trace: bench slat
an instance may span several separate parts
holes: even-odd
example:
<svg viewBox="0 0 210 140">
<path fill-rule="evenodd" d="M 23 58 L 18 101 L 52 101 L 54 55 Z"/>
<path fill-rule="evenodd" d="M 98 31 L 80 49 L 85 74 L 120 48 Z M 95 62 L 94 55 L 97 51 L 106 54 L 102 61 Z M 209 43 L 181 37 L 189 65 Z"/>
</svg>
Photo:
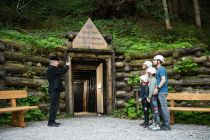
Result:
<svg viewBox="0 0 210 140">
<path fill-rule="evenodd" d="M 27 91 L 25 90 L 9 90 L 7 91 L 0 91 L 0 99 L 9 99 L 22 98 L 26 98 L 27 96 Z"/>
<path fill-rule="evenodd" d="M 210 108 L 206 108 L 192 107 L 194 108 L 190 107 L 169 107 L 169 110 L 172 111 L 188 111 L 201 112 L 210 112 Z"/>
<path fill-rule="evenodd" d="M 203 94 L 201 93 L 192 93 L 180 92 L 182 93 L 178 92 L 180 93 L 169 93 L 167 97 L 167 100 L 197 100 L 210 101 L 210 93 Z"/>
<path fill-rule="evenodd" d="M 19 111 L 28 110 L 32 109 L 36 109 L 39 107 L 37 106 L 20 106 L 18 107 L 12 107 L 0 108 L 0 113 L 10 112 Z"/>
</svg>

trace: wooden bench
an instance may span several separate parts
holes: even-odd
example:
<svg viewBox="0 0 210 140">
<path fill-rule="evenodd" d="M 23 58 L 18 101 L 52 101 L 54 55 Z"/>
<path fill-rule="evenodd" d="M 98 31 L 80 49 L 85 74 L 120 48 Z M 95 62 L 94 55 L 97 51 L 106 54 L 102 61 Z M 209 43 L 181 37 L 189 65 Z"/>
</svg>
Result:
<svg viewBox="0 0 210 140">
<path fill-rule="evenodd" d="M 8 107 L 0 108 L 0 115 L 1 113 L 12 112 L 12 125 L 18 127 L 22 127 L 22 128 L 26 126 L 25 122 L 24 121 L 24 113 L 31 109 L 35 109 L 39 107 L 37 106 L 17 106 L 16 101 L 17 98 L 26 98 L 27 96 L 27 91 L 25 90 L 10 90 L 6 91 L 0 91 L 0 99 L 9 99 L 10 101 L 10 106 Z"/>
<path fill-rule="evenodd" d="M 210 112 L 210 108 L 200 107 L 175 107 L 175 101 L 181 100 L 192 101 L 190 100 L 199 101 L 210 101 L 210 92 L 209 94 L 197 93 L 190 93 L 184 92 L 181 92 L 177 93 L 169 93 L 167 97 L 167 100 L 170 101 L 170 105 L 169 109 L 170 113 L 170 118 L 171 124 L 174 124 L 174 112 L 177 111 L 184 111 L 201 112 Z"/>
</svg>

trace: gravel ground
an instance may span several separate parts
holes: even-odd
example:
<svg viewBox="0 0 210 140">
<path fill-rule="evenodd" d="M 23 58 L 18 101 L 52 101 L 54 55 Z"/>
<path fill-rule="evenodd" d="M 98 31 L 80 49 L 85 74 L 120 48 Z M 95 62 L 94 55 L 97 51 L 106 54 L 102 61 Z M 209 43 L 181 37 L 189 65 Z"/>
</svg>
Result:
<svg viewBox="0 0 210 140">
<path fill-rule="evenodd" d="M 19 128 L 7 126 L 0 126 L 0 140 L 118 140 L 116 139 L 123 140 L 127 140 L 131 139 L 136 140 L 175 140 L 210 140 L 210 126 L 194 125 L 187 125 L 177 124 L 173 125 L 171 131 L 151 131 L 147 129 L 140 127 L 139 125 L 143 120 L 130 120 L 122 119 L 107 117 L 75 117 L 75 118 L 59 120 L 61 126 L 56 128 L 56 127 L 47 127 L 47 121 L 37 122 L 28 122 L 26 128 Z"/>
</svg>

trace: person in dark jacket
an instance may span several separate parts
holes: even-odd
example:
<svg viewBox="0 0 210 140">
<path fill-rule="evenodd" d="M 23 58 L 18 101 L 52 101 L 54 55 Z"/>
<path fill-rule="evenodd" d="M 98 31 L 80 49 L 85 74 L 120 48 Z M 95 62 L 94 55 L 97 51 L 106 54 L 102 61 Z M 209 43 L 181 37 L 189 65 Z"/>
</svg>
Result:
<svg viewBox="0 0 210 140">
<path fill-rule="evenodd" d="M 147 98 L 149 94 L 149 89 L 148 85 L 149 79 L 147 75 L 144 75 L 140 76 L 141 85 L 140 94 L 140 98 L 142 106 L 144 117 L 144 122 L 141 124 L 139 124 L 145 128 L 149 126 L 149 112 L 150 104 L 147 100 Z"/>
<path fill-rule="evenodd" d="M 59 58 L 56 56 L 51 56 L 50 58 L 50 62 L 49 66 L 47 70 L 47 76 L 49 84 L 48 93 L 49 91 L 50 99 L 50 106 L 49 115 L 48 126 L 52 126 L 57 127 L 61 124 L 55 121 L 58 107 L 58 103 L 60 95 L 60 93 L 63 89 L 61 78 L 62 74 L 63 74 L 68 71 L 70 63 L 68 62 L 66 62 L 66 64 L 63 68 L 59 68 Z"/>
</svg>

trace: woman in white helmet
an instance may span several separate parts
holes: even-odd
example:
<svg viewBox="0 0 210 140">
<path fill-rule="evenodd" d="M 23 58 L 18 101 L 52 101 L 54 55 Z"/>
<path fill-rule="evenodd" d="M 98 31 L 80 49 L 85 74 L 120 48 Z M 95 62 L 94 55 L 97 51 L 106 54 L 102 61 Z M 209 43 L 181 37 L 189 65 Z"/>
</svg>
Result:
<svg viewBox="0 0 210 140">
<path fill-rule="evenodd" d="M 155 77 L 156 71 L 157 70 L 153 67 L 151 67 L 147 69 L 147 71 L 149 75 L 149 94 L 147 98 L 147 101 L 150 102 L 153 114 L 153 124 L 149 126 L 149 130 L 150 129 L 155 131 L 160 130 L 160 120 L 158 106 L 158 94 L 154 95 L 153 96 L 154 91 L 157 86 L 157 81 Z"/>
<path fill-rule="evenodd" d="M 149 110 L 151 109 L 150 104 L 151 103 L 147 102 L 146 98 L 148 95 L 149 89 L 148 92 L 144 92 L 146 91 L 144 90 L 146 86 L 148 87 L 149 82 L 147 70 L 148 68 L 152 67 L 152 62 L 150 61 L 145 61 L 142 66 L 142 67 L 145 71 L 146 72 L 142 75 L 140 77 L 141 86 L 140 91 L 140 97 L 139 102 L 140 100 L 143 107 L 144 118 L 144 122 L 141 124 L 140 125 L 146 128 L 147 127 L 149 126 Z M 146 82 L 142 79 L 147 79 L 147 82 Z"/>
<path fill-rule="evenodd" d="M 145 61 L 142 66 L 143 70 L 145 70 L 145 74 L 148 75 L 147 70 L 149 67 L 152 67 L 152 62 L 150 61 Z"/>
<path fill-rule="evenodd" d="M 163 121 L 163 126 L 160 128 L 163 130 L 170 130 L 170 116 L 167 104 L 168 87 L 168 80 L 167 73 L 166 69 L 162 66 L 162 64 L 164 61 L 164 57 L 161 55 L 156 55 L 153 60 L 153 64 L 156 68 L 157 69 L 156 74 L 157 83 L 157 87 L 154 92 L 153 94 L 158 94 L 158 98 L 160 103 L 161 114 L 164 122 Z"/>
</svg>

